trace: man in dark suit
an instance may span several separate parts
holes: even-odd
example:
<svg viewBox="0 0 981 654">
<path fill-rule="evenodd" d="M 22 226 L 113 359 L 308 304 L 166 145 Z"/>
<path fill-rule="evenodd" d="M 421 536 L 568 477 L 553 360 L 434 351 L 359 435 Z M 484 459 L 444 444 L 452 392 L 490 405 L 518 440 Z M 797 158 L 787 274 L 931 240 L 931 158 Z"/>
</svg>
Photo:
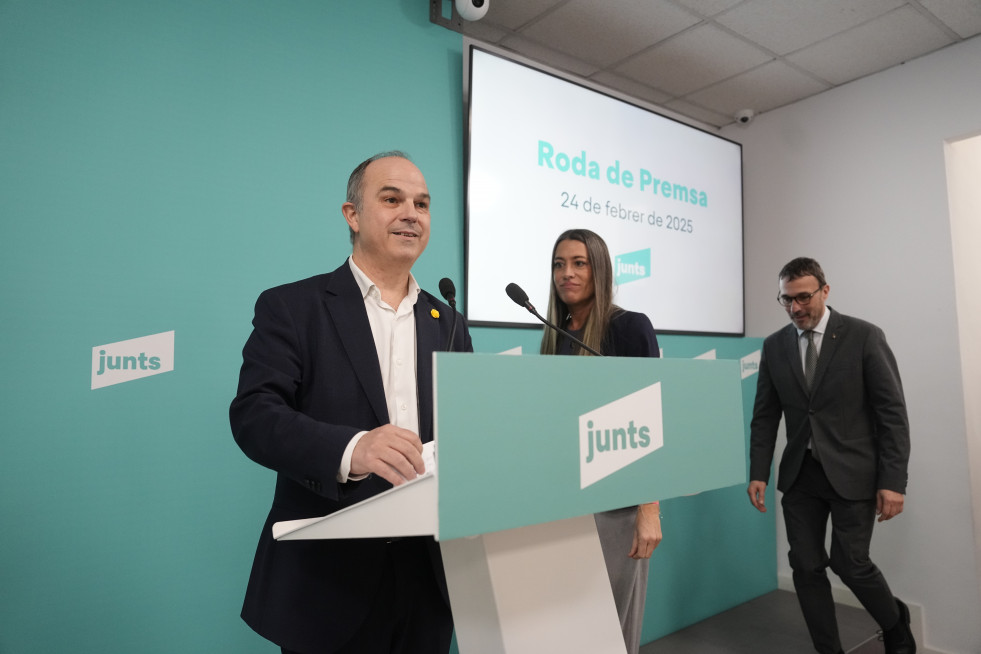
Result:
<svg viewBox="0 0 981 654">
<path fill-rule="evenodd" d="M 780 271 L 778 301 L 785 307 L 792 323 L 766 338 L 763 347 L 751 431 L 749 498 L 755 508 L 765 513 L 765 496 L 781 414 L 785 420 L 787 444 L 779 466 L 778 489 L 784 493 L 782 501 L 795 588 L 815 649 L 823 654 L 838 654 L 841 649 L 831 589 L 825 570 L 830 565 L 881 627 L 887 654 L 912 654 L 915 650 L 907 606 L 893 595 L 884 577 L 868 555 L 876 513 L 880 522 L 893 518 L 903 510 L 910 447 L 908 418 L 897 364 L 881 329 L 867 322 L 838 313 L 825 305 L 830 289 L 820 265 L 812 259 L 798 257 Z M 829 515 L 832 531 L 830 559 L 824 547 Z"/>
<path fill-rule="evenodd" d="M 430 195 L 422 172 L 401 152 L 389 152 L 367 159 L 352 172 L 342 210 L 352 236 L 353 255 L 333 272 L 264 291 L 256 303 L 253 332 L 245 345 L 237 395 L 230 407 L 231 427 L 237 443 L 252 460 L 278 472 L 273 504 L 262 530 L 242 612 L 243 619 L 261 635 L 281 646 L 284 652 L 364 654 L 448 652 L 452 625 L 439 549 L 433 538 L 274 541 L 270 532 L 274 522 L 328 515 L 424 473 L 423 443 L 433 439 L 432 352 L 446 348 L 455 314 L 450 308 L 419 288 L 410 270 L 428 243 Z M 459 325 L 449 350 L 472 351 L 467 325 Z"/>
</svg>

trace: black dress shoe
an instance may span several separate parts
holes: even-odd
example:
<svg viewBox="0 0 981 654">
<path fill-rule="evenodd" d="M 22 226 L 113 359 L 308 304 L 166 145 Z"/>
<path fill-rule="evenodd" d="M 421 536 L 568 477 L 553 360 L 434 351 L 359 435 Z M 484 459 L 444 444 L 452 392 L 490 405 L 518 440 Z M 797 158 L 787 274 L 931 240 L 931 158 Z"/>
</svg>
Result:
<svg viewBox="0 0 981 654">
<path fill-rule="evenodd" d="M 910 627 L 910 615 L 908 607 L 900 600 L 896 598 L 897 606 L 899 610 L 900 617 L 896 625 L 889 629 L 883 631 L 883 640 L 886 654 L 915 654 L 916 650 L 916 645 Z"/>
</svg>

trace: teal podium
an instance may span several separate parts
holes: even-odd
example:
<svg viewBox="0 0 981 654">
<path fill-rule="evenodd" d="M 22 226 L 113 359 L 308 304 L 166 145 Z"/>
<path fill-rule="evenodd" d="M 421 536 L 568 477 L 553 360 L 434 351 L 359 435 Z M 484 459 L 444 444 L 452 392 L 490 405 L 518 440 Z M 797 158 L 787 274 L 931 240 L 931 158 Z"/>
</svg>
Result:
<svg viewBox="0 0 981 654">
<path fill-rule="evenodd" d="M 518 654 L 557 651 L 623 654 L 625 649 L 592 513 L 740 484 L 746 481 L 740 368 L 737 360 L 714 360 L 520 356 L 437 353 L 434 366 L 436 466 L 424 476 L 331 515 L 275 524 L 276 539 L 357 538 L 432 535 L 440 542 L 460 654 Z"/>
</svg>

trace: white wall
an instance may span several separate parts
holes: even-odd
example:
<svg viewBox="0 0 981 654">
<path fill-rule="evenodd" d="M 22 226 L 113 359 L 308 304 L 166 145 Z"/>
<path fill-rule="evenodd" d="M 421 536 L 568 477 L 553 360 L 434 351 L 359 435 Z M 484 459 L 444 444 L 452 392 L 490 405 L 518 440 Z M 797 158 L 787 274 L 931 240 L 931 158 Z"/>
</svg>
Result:
<svg viewBox="0 0 981 654">
<path fill-rule="evenodd" d="M 981 604 L 973 523 L 944 155 L 945 141 L 981 130 L 981 38 L 974 39 L 762 116 L 746 128 L 730 127 L 722 135 L 744 142 L 746 237 L 747 336 L 764 336 L 786 324 L 785 312 L 775 301 L 778 269 L 794 256 L 812 256 L 823 264 L 831 289 L 829 304 L 844 313 L 862 317 L 883 327 L 898 359 L 904 381 L 913 437 L 906 510 L 898 519 L 877 526 L 872 549 L 873 558 L 883 570 L 896 595 L 923 607 L 926 645 L 940 651 L 968 654 L 981 652 Z M 790 577 L 786 545 L 779 526 L 778 574 Z"/>
<path fill-rule="evenodd" d="M 981 178 L 981 134 L 949 143 L 946 152 L 955 282 L 959 331 L 968 455 L 973 498 L 981 498 L 981 404 L 977 400 L 981 395 L 981 344 L 977 341 L 981 331 L 981 293 L 977 292 L 981 284 L 981 257 L 977 256 L 981 248 L 981 187 L 978 183 Z M 976 543 L 981 543 L 981 501 L 975 500 L 973 516 Z M 981 571 L 981 546 L 975 550 L 977 563 Z"/>
</svg>

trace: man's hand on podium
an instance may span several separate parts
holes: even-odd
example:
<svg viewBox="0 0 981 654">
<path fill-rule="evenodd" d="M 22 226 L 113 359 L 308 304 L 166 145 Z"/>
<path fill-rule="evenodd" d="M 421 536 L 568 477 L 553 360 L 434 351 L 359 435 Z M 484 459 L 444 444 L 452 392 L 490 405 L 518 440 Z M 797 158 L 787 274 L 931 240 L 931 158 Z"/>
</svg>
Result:
<svg viewBox="0 0 981 654">
<path fill-rule="evenodd" d="M 374 429 L 364 434 L 354 449 L 351 460 L 351 475 L 377 474 L 397 487 L 425 472 L 425 464 L 422 456 L 423 446 L 418 435 L 408 430 L 389 424 Z"/>
</svg>

